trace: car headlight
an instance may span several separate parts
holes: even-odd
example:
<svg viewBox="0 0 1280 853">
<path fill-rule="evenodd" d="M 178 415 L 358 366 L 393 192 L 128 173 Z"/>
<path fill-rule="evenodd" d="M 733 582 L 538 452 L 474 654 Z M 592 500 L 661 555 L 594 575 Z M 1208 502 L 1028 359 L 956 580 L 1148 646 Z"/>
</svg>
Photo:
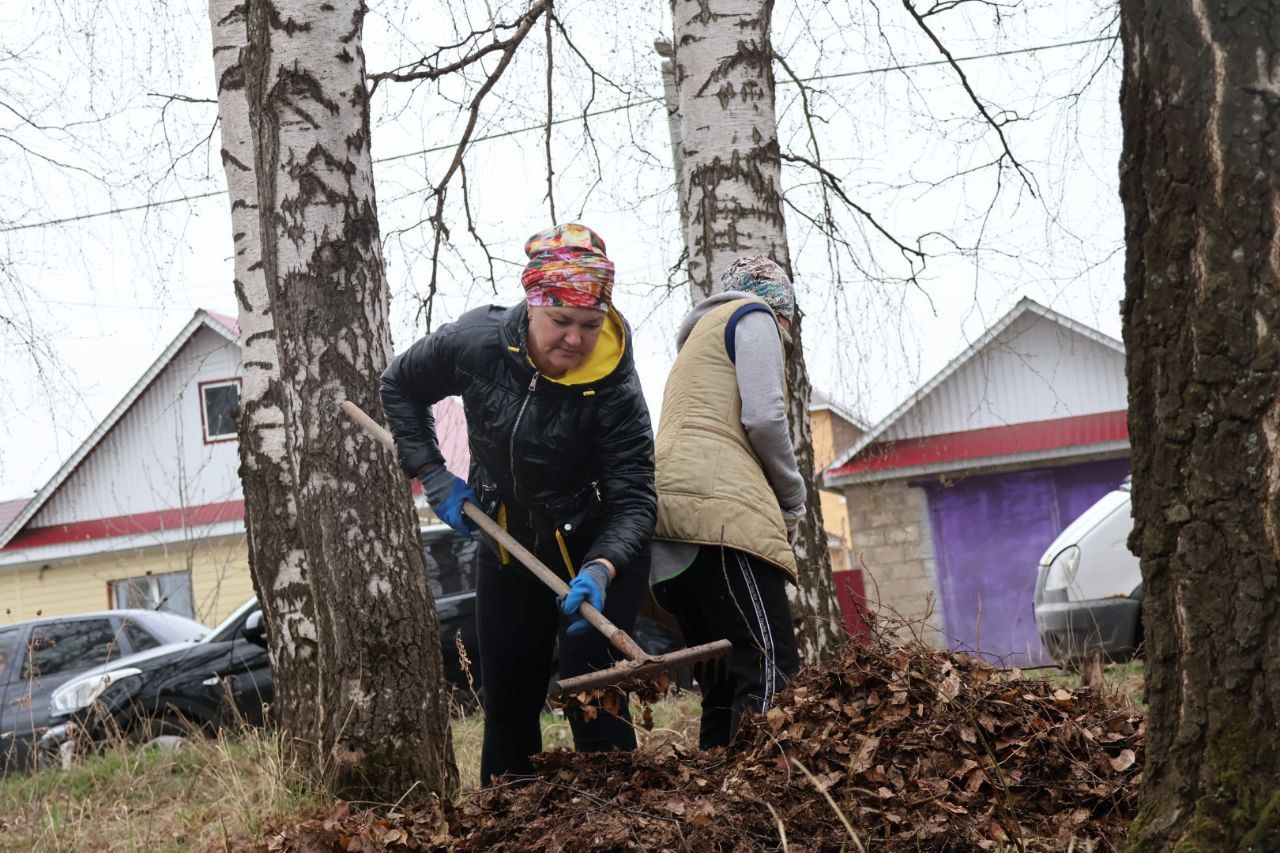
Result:
<svg viewBox="0 0 1280 853">
<path fill-rule="evenodd" d="M 1080 550 L 1078 546 L 1072 545 L 1060 552 L 1051 562 L 1047 573 L 1044 587 L 1046 591 L 1065 589 L 1074 583 L 1080 560 Z"/>
<path fill-rule="evenodd" d="M 110 686 L 122 680 L 139 675 L 142 670 L 135 668 L 127 667 L 103 673 L 98 673 L 71 681 L 56 690 L 51 697 L 51 713 L 56 716 L 71 714 L 89 706 Z"/>
</svg>

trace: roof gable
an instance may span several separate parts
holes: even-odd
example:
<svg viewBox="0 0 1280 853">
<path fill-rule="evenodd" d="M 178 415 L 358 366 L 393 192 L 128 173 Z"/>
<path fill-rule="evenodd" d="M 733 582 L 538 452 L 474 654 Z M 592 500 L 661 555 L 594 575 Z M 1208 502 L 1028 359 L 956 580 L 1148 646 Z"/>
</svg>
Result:
<svg viewBox="0 0 1280 853">
<path fill-rule="evenodd" d="M 823 411 L 828 411 L 845 422 L 850 426 L 860 432 L 865 433 L 870 429 L 870 425 L 862 418 L 832 399 L 822 392 L 812 388 L 809 409 L 811 413 Z"/>
<path fill-rule="evenodd" d="M 108 434 L 117 426 L 134 404 L 164 372 L 178 354 L 201 330 L 207 329 L 231 343 L 237 343 L 236 333 L 220 318 L 216 319 L 207 311 L 197 310 L 191 319 L 105 418 L 36 495 L 0 529 L 0 549 L 7 545 L 47 503 Z"/>
<path fill-rule="evenodd" d="M 1013 424 L 1067 418 L 1126 409 L 1126 396 L 1122 343 L 1029 299 L 1023 299 L 971 345 L 829 465 L 829 471 L 842 467 L 872 445 L 975 430 L 998 428 Z"/>
</svg>

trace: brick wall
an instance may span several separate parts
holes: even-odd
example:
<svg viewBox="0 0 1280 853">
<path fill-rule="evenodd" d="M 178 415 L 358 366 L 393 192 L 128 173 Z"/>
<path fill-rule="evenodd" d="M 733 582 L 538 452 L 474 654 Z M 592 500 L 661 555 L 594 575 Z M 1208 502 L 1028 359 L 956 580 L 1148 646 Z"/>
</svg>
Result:
<svg viewBox="0 0 1280 853">
<path fill-rule="evenodd" d="M 928 643 L 941 644 L 941 611 L 938 599 L 934 550 L 924 491 L 899 482 L 855 485 L 842 488 L 846 498 L 854 565 L 863 571 L 868 605 L 890 617 L 896 616 L 907 621 L 911 632 Z"/>
</svg>

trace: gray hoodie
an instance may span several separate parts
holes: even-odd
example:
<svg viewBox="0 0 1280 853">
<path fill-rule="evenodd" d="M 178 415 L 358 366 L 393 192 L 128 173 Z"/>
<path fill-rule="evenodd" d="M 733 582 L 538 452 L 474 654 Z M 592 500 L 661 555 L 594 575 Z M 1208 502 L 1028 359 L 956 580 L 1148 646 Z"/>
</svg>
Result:
<svg viewBox="0 0 1280 853">
<path fill-rule="evenodd" d="M 803 512 L 806 494 L 805 485 L 797 466 L 786 413 L 784 355 L 777 324 L 772 315 L 757 311 L 747 314 L 738 321 L 735 331 L 735 365 L 739 392 L 742 403 L 742 425 L 785 516 L 795 517 Z M 697 554 L 698 545 L 654 539 L 650 582 L 655 583 L 675 577 L 687 568 Z M 748 294 L 738 291 L 725 291 L 699 302 L 683 320 L 676 339 L 677 350 L 681 349 L 698 321 L 708 312 L 728 302 L 750 298 Z"/>
</svg>

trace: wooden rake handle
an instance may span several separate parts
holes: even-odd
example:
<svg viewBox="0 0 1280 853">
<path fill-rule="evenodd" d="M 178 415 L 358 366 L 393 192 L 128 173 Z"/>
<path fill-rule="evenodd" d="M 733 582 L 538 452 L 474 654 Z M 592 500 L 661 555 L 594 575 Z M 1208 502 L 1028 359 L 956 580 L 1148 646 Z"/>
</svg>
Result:
<svg viewBox="0 0 1280 853">
<path fill-rule="evenodd" d="M 504 529 L 491 519 L 474 503 L 468 502 L 463 505 L 463 513 L 483 531 L 499 543 L 541 581 L 560 597 L 567 594 L 569 588 L 566 582 L 539 560 Z M 647 660 L 647 655 L 630 636 L 589 603 L 583 601 L 578 612 L 619 650 L 631 660 Z M 394 440 L 390 433 L 351 401 L 342 401 L 339 405 L 342 411 L 391 452 L 395 452 Z"/>
</svg>

